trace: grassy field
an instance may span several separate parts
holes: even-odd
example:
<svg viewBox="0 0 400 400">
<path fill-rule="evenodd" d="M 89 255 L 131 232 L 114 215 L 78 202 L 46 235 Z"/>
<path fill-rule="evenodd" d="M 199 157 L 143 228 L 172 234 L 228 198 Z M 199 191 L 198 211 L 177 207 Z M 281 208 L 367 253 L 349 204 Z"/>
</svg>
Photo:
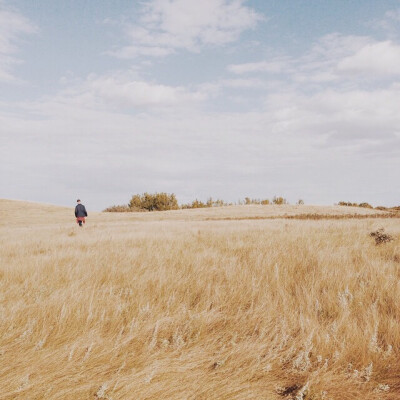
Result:
<svg viewBox="0 0 400 400">
<path fill-rule="evenodd" d="M 341 207 L 292 206 L 240 206 L 155 213 L 104 214 L 90 212 L 86 226 L 80 229 L 74 221 L 72 209 L 4 200 L 0 201 L 0 399 L 114 399 L 237 399 L 292 400 L 400 399 L 400 218 L 386 218 L 386 212 L 376 219 L 376 210 Z M 382 227 L 394 237 L 394 241 L 377 246 L 369 233 Z M 299 215 L 321 215 L 323 219 L 287 219 Z"/>
</svg>

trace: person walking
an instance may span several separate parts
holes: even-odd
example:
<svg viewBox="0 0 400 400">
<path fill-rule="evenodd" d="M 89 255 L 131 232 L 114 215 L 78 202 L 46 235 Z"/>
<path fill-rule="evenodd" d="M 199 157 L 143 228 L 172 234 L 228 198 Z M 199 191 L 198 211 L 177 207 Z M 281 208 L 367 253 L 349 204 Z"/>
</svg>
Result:
<svg viewBox="0 0 400 400">
<path fill-rule="evenodd" d="M 81 201 L 79 198 L 77 201 L 77 204 L 75 208 L 75 214 L 76 220 L 80 227 L 82 227 L 85 222 L 85 218 L 88 215 L 85 207 L 82 203 L 81 205 Z"/>
</svg>

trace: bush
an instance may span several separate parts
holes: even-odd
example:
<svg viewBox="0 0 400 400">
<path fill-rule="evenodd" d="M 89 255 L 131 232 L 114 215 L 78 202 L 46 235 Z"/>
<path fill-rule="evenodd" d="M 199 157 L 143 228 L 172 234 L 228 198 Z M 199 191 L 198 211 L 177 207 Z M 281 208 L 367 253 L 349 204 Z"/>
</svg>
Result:
<svg viewBox="0 0 400 400">
<path fill-rule="evenodd" d="M 273 204 L 279 205 L 288 204 L 287 200 L 285 198 L 281 197 L 274 196 L 273 200 Z"/>
<path fill-rule="evenodd" d="M 228 205 L 224 201 L 219 199 L 215 200 L 214 200 L 210 197 L 205 204 L 204 202 L 197 200 L 192 201 L 192 203 L 182 204 L 181 208 L 184 209 L 203 208 L 220 207 Z"/>
<path fill-rule="evenodd" d="M 383 243 L 387 243 L 392 241 L 395 239 L 390 235 L 385 233 L 383 228 L 382 228 L 378 230 L 370 233 L 370 237 L 374 237 L 376 245 L 382 244 Z"/>
<path fill-rule="evenodd" d="M 181 207 L 182 209 L 186 209 L 203 208 L 212 207 L 212 204 L 208 203 L 210 202 L 204 203 L 196 199 L 197 200 L 192 201 L 192 203 L 183 204 Z"/>
<path fill-rule="evenodd" d="M 359 207 L 372 209 L 373 207 L 369 204 L 370 203 L 365 202 L 361 203 L 358 205 Z"/>
<path fill-rule="evenodd" d="M 244 201 L 239 201 L 239 205 L 245 204 L 246 205 L 256 204 L 257 205 L 266 205 L 270 204 L 270 200 L 268 199 L 252 199 L 248 197 L 245 197 Z"/>
<path fill-rule="evenodd" d="M 174 194 L 161 193 L 149 194 L 147 192 L 141 195 L 133 195 L 129 203 L 129 208 L 134 209 L 142 209 L 150 211 L 156 211 L 175 210 L 179 208 L 177 200 Z"/>
<path fill-rule="evenodd" d="M 340 206 L 345 206 L 356 207 L 359 205 L 356 203 L 354 203 L 341 201 L 337 204 Z"/>
<path fill-rule="evenodd" d="M 127 205 L 114 205 L 110 207 L 109 207 L 102 211 L 107 212 L 130 212 L 132 211 L 130 207 Z"/>
<path fill-rule="evenodd" d="M 365 208 L 373 208 L 369 203 L 365 202 L 359 203 L 354 203 L 341 201 L 337 204 L 340 206 L 360 207 Z"/>
</svg>

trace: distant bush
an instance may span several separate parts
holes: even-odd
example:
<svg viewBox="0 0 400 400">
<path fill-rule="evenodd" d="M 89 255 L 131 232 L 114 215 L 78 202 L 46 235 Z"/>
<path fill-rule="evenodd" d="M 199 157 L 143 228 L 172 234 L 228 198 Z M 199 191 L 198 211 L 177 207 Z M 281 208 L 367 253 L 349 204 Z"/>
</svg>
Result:
<svg viewBox="0 0 400 400">
<path fill-rule="evenodd" d="M 253 204 L 260 205 L 266 205 L 271 204 L 270 200 L 268 199 L 252 199 L 248 197 L 245 197 L 244 201 L 239 201 L 240 206 L 242 204 L 249 205 Z"/>
<path fill-rule="evenodd" d="M 304 200 L 300 199 L 297 201 L 297 205 L 304 205 Z"/>
<path fill-rule="evenodd" d="M 137 194 L 132 196 L 128 206 L 132 211 L 137 210 L 160 211 L 171 210 L 175 210 L 179 208 L 177 200 L 174 194 L 161 193 L 149 194 L 147 192 L 141 195 Z"/>
<path fill-rule="evenodd" d="M 174 193 L 170 194 L 164 192 L 151 194 L 146 192 L 145 193 L 133 195 L 127 205 L 114 205 L 105 209 L 104 212 L 129 212 L 152 211 L 159 211 L 183 209 L 191 209 L 217 207 L 236 205 L 255 205 L 284 204 L 289 204 L 285 198 L 275 196 L 272 200 L 266 199 L 256 199 L 248 197 L 235 203 L 228 203 L 220 199 L 214 200 L 212 197 L 208 198 L 206 202 L 196 199 L 191 202 L 179 205 Z M 297 204 L 304 204 L 303 200 L 299 200 Z"/>
<path fill-rule="evenodd" d="M 358 207 L 358 203 L 354 203 L 342 201 L 341 200 L 338 204 L 339 206 L 343 206 Z"/>
<path fill-rule="evenodd" d="M 278 205 L 288 204 L 287 200 L 285 198 L 281 197 L 274 196 L 273 201 L 272 199 L 273 204 Z"/>
<path fill-rule="evenodd" d="M 214 200 L 210 197 L 205 204 L 204 202 L 203 202 L 196 199 L 190 203 L 182 204 L 181 207 L 183 209 L 207 208 L 215 207 L 219 207 L 229 205 L 222 200 L 218 199 Z"/>
<path fill-rule="evenodd" d="M 104 210 L 104 212 L 130 212 L 133 210 L 127 205 L 114 205 L 110 207 L 109 207 Z"/>
<path fill-rule="evenodd" d="M 358 205 L 359 207 L 372 209 L 373 207 L 368 203 L 364 202 L 362 203 L 361 203 Z"/>
<path fill-rule="evenodd" d="M 337 204 L 340 206 L 346 206 L 355 207 L 368 208 L 372 209 L 373 207 L 368 203 L 367 202 L 357 203 L 347 202 L 341 201 Z"/>
<path fill-rule="evenodd" d="M 211 207 L 213 206 L 208 203 L 205 203 L 196 199 L 190 203 L 180 205 L 182 209 L 187 209 L 204 208 Z"/>
</svg>

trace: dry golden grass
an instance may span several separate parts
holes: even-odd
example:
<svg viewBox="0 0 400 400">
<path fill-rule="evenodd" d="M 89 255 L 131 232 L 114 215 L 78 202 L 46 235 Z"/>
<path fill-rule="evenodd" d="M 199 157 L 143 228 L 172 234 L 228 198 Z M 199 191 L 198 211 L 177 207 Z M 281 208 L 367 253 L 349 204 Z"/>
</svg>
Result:
<svg viewBox="0 0 400 400">
<path fill-rule="evenodd" d="M 87 225 L 81 229 L 75 225 L 72 209 L 38 205 L 2 200 L 0 207 L 0 399 L 239 399 L 292 400 L 400 399 L 400 219 L 297 220 L 275 219 L 206 220 L 210 218 L 248 218 L 289 214 L 337 214 L 372 211 L 331 207 L 259 206 L 133 214 L 89 214 Z M 369 233 L 382 227 L 396 239 L 392 242 L 376 246 Z"/>
</svg>

